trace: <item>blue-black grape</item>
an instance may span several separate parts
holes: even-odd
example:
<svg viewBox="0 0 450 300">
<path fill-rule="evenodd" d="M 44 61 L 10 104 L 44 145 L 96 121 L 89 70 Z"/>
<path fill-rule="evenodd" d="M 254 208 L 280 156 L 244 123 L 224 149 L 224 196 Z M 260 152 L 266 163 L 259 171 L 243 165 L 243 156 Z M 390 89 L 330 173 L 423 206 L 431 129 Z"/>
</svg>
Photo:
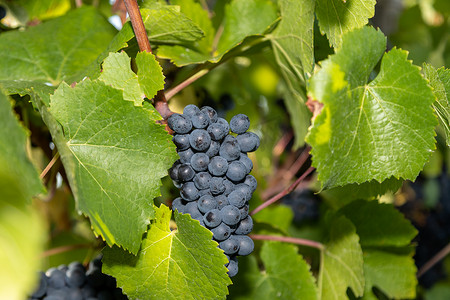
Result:
<svg viewBox="0 0 450 300">
<path fill-rule="evenodd" d="M 221 194 L 216 196 L 215 197 L 216 201 L 218 205 L 217 207 L 219 210 L 228 205 L 229 205 L 229 203 L 226 195 L 225 194 Z"/>
<path fill-rule="evenodd" d="M 243 163 L 246 168 L 246 170 L 247 174 L 251 172 L 253 168 L 253 164 L 251 159 L 245 153 L 241 153 L 240 155 L 239 162 Z"/>
<path fill-rule="evenodd" d="M 86 278 L 84 269 L 76 268 L 72 268 L 67 270 L 65 280 L 67 285 L 70 287 L 78 288 L 84 284 Z"/>
<path fill-rule="evenodd" d="M 254 243 L 252 239 L 246 235 L 233 235 L 233 237 L 238 243 L 238 250 L 237 254 L 243 256 L 249 255 L 254 249 Z"/>
<path fill-rule="evenodd" d="M 239 249 L 239 241 L 232 235 L 227 239 L 219 243 L 219 248 L 225 251 L 224 252 L 224 253 L 230 255 L 237 253 Z"/>
<path fill-rule="evenodd" d="M 180 134 L 185 134 L 191 131 L 192 127 L 192 123 L 190 119 L 188 117 L 178 114 L 172 114 L 168 119 L 168 124 L 169 128 L 173 130 L 175 133 Z"/>
<path fill-rule="evenodd" d="M 247 217 L 248 215 L 249 209 L 249 205 L 247 204 L 245 205 L 239 209 L 240 211 L 241 216 L 240 217 L 241 221 Z"/>
<path fill-rule="evenodd" d="M 219 152 L 220 156 L 224 158 L 228 161 L 233 161 L 240 158 L 241 150 L 240 146 L 236 138 L 230 135 L 228 135 L 222 143 L 220 147 Z"/>
<path fill-rule="evenodd" d="M 181 198 L 182 198 L 187 201 L 194 201 L 198 199 L 199 197 L 198 189 L 196 188 L 194 183 L 192 182 L 188 182 L 184 183 L 180 190 L 180 192 Z"/>
<path fill-rule="evenodd" d="M 249 119 L 246 115 L 242 114 L 238 114 L 238 115 L 233 116 L 230 122 L 230 128 L 232 132 L 239 134 L 245 133 L 249 128 L 250 124 L 250 120 Z"/>
<path fill-rule="evenodd" d="M 209 164 L 208 165 L 208 171 L 214 176 L 221 176 L 225 175 L 228 169 L 228 163 L 226 159 L 220 156 L 216 156 L 211 159 Z"/>
<path fill-rule="evenodd" d="M 209 117 L 210 123 L 213 123 L 217 122 L 218 118 L 217 112 L 213 108 L 208 106 L 205 106 L 201 108 L 202 113 L 203 112 Z"/>
<path fill-rule="evenodd" d="M 253 192 L 250 186 L 244 183 L 240 183 L 235 186 L 235 190 L 241 192 L 244 196 L 246 202 L 247 200 L 247 202 L 251 199 Z"/>
<path fill-rule="evenodd" d="M 228 169 L 226 175 L 230 180 L 234 182 L 238 182 L 242 181 L 245 177 L 247 175 L 245 166 L 240 162 L 238 161 L 234 161 L 229 164 Z"/>
<path fill-rule="evenodd" d="M 190 165 L 186 164 L 181 164 L 178 168 L 178 180 L 182 182 L 186 182 L 191 180 L 194 178 L 195 174 L 195 172 Z"/>
<path fill-rule="evenodd" d="M 193 150 L 190 148 L 183 151 L 179 151 L 178 154 L 180 158 L 180 162 L 186 164 L 190 163 L 190 161 L 192 157 L 194 154 Z"/>
<path fill-rule="evenodd" d="M 210 120 L 209 116 L 207 116 L 207 114 L 203 112 L 200 111 L 190 116 L 191 121 L 194 128 L 201 129 L 208 127 Z"/>
<path fill-rule="evenodd" d="M 59 289 L 65 286 L 65 276 L 64 272 L 55 268 L 52 268 L 47 271 L 46 275 L 49 277 L 48 282 L 49 287 L 56 288 L 54 289 Z"/>
<path fill-rule="evenodd" d="M 190 147 L 189 136 L 188 134 L 184 134 L 182 135 L 180 134 L 173 136 L 172 140 L 176 146 L 179 151 L 180 149 L 180 151 L 188 149 Z"/>
<path fill-rule="evenodd" d="M 210 136 L 206 130 L 202 129 L 194 129 L 190 134 L 189 138 L 191 147 L 196 150 L 199 151 L 205 151 L 209 148 L 211 143 L 211 139 Z"/>
<path fill-rule="evenodd" d="M 227 196 L 235 189 L 235 184 L 229 180 L 225 178 L 223 183 L 225 187 L 224 195 Z"/>
<path fill-rule="evenodd" d="M 216 199 L 211 195 L 208 195 L 208 194 L 199 198 L 198 202 L 198 209 L 204 214 L 209 211 L 218 208 L 218 204 Z"/>
<path fill-rule="evenodd" d="M 239 208 L 243 207 L 246 202 L 245 196 L 241 191 L 237 190 L 236 190 L 229 194 L 227 198 L 229 203 L 234 206 L 238 208 Z"/>
<path fill-rule="evenodd" d="M 207 130 L 210 135 L 212 140 L 219 141 L 223 139 L 228 133 L 229 131 L 228 127 L 224 126 L 224 124 L 222 123 L 214 123 L 210 125 L 209 125 L 207 129 Z"/>
<path fill-rule="evenodd" d="M 210 228 L 213 228 L 218 226 L 222 221 L 222 216 L 221 211 L 220 211 L 217 209 L 213 209 L 209 211 L 203 216 L 203 220 L 206 226 Z"/>
<path fill-rule="evenodd" d="M 205 153 L 206 154 L 211 158 L 216 156 L 219 152 L 220 148 L 220 143 L 216 141 L 212 140 L 211 139 L 211 143 L 208 149 Z"/>
<path fill-rule="evenodd" d="M 189 104 L 185 106 L 183 110 L 183 115 L 187 116 L 191 116 L 196 114 L 196 113 L 200 112 L 200 109 L 195 105 L 193 104 Z"/>
<path fill-rule="evenodd" d="M 192 219 L 196 219 L 202 217 L 202 215 L 200 211 L 198 210 L 198 206 L 196 202 L 194 201 L 190 202 L 188 202 L 185 207 L 184 213 L 190 214 Z"/>
<path fill-rule="evenodd" d="M 199 172 L 194 176 L 193 181 L 196 187 L 200 190 L 206 189 L 209 188 L 210 184 L 211 175 L 207 172 Z"/>
<path fill-rule="evenodd" d="M 245 132 L 247 133 L 239 134 L 236 138 L 240 147 L 241 151 L 246 152 L 251 152 L 256 151 L 260 144 L 260 140 L 259 138 L 255 133 L 251 132 Z"/>
<path fill-rule="evenodd" d="M 191 166 L 195 171 L 199 172 L 207 170 L 210 160 L 208 156 L 204 153 L 199 152 L 201 153 L 196 153 L 191 157 L 191 161 L 190 162 Z"/>
<path fill-rule="evenodd" d="M 184 213 L 185 203 L 182 203 L 185 201 L 180 197 L 178 197 L 172 201 L 172 210 L 178 210 L 179 213 Z"/>
<path fill-rule="evenodd" d="M 221 241 L 227 239 L 231 234 L 231 230 L 229 226 L 224 223 L 222 223 L 217 226 L 218 227 L 212 228 L 210 229 L 213 234 L 213 239 L 217 241 Z"/>
<path fill-rule="evenodd" d="M 248 234 L 252 231 L 253 227 L 253 221 L 251 217 L 252 216 L 247 216 L 247 217 L 241 220 L 238 226 L 235 231 L 235 234 L 240 235 L 244 235 Z"/>
<path fill-rule="evenodd" d="M 238 208 L 232 205 L 227 205 L 221 209 L 222 215 L 222 220 L 225 224 L 229 225 L 233 225 L 237 224 L 240 220 L 240 212 Z"/>
<path fill-rule="evenodd" d="M 48 279 L 46 275 L 42 272 L 39 272 L 39 285 L 36 289 L 31 296 L 31 297 L 35 298 L 39 298 L 44 296 L 46 292 L 48 284 Z"/>
<path fill-rule="evenodd" d="M 212 177 L 210 180 L 210 190 L 213 196 L 214 195 L 218 195 L 224 192 L 225 188 L 223 181 L 224 181 L 222 177 Z"/>
<path fill-rule="evenodd" d="M 255 177 L 251 175 L 247 175 L 244 182 L 246 184 L 251 188 L 252 192 L 252 193 L 256 191 L 257 185 L 257 181 Z"/>
<path fill-rule="evenodd" d="M 229 271 L 228 272 L 229 277 L 234 277 L 238 272 L 238 262 L 236 257 L 232 257 L 229 261 L 227 267 Z"/>
</svg>

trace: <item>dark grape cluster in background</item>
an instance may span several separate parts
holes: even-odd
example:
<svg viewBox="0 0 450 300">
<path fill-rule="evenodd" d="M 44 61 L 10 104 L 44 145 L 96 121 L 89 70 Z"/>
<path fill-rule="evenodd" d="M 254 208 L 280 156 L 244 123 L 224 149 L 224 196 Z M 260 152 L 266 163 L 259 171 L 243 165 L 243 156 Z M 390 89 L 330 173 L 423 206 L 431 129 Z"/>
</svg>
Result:
<svg viewBox="0 0 450 300">
<path fill-rule="evenodd" d="M 242 256 L 250 254 L 254 248 L 254 244 L 251 238 L 247 236 L 253 228 L 252 218 L 248 215 L 249 201 L 257 186 L 256 179 L 250 173 L 254 165 L 246 153 L 254 151 L 259 147 L 259 137 L 255 134 L 247 131 L 250 125 L 249 118 L 243 114 L 239 114 L 233 117 L 229 124 L 225 119 L 218 117 L 217 113 L 213 108 L 206 106 L 201 109 L 194 105 L 187 105 L 184 109 L 183 114 L 175 114 L 168 118 L 168 125 L 174 132 L 173 140 L 180 158 L 169 171 L 170 176 L 180 191 L 180 197 L 175 199 L 172 203 L 172 208 L 177 210 L 181 213 L 188 213 L 202 225 L 212 231 L 214 240 L 219 243 L 219 247 L 223 250 L 229 261 L 227 265 L 229 277 L 236 275 L 238 271 L 238 264 L 236 256 Z"/>
<path fill-rule="evenodd" d="M 39 273 L 39 285 L 33 293 L 28 299 L 57 300 L 127 300 L 128 298 L 123 294 L 121 289 L 117 287 L 115 278 L 101 272 L 102 267 L 101 258 L 95 258 L 89 264 L 87 270 L 80 262 L 71 262 L 68 266 L 62 265 L 56 268 L 51 268 L 44 273 L 42 272 Z"/>
</svg>

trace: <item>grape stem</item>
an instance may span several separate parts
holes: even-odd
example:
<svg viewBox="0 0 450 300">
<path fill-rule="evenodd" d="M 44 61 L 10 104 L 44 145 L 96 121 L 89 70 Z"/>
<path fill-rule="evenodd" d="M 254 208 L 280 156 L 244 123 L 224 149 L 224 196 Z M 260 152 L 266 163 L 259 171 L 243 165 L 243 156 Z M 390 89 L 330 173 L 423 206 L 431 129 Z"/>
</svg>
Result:
<svg viewBox="0 0 450 300">
<path fill-rule="evenodd" d="M 290 186 L 271 198 L 260 205 L 251 212 L 250 215 L 253 215 L 257 213 L 263 209 L 279 200 L 283 197 L 291 192 L 311 173 L 316 169 L 314 167 L 310 167 L 293 183 Z"/>
<path fill-rule="evenodd" d="M 449 243 L 434 256 L 428 261 L 419 269 L 417 274 L 417 278 L 419 278 L 428 271 L 440 261 L 446 257 L 450 252 L 450 243 Z"/>
<path fill-rule="evenodd" d="M 202 69 L 176 86 L 169 90 L 166 94 L 166 99 L 168 100 L 172 98 L 172 97 L 183 89 L 188 86 L 194 82 L 198 79 L 207 74 L 210 70 L 211 69 Z"/>
<path fill-rule="evenodd" d="M 59 152 L 57 152 L 50 162 L 48 164 L 44 170 L 41 173 L 39 177 L 41 179 L 43 179 L 46 175 L 50 169 L 51 169 L 58 159 L 59 157 Z"/>
<path fill-rule="evenodd" d="M 254 234 L 256 235 L 250 235 L 248 236 L 254 240 L 267 240 L 284 242 L 289 243 L 293 243 L 299 245 L 310 247 L 312 247 L 320 250 L 321 251 L 325 249 L 325 246 L 321 243 L 316 241 L 305 239 L 290 237 L 281 236 L 265 235 L 258 235 Z"/>
<path fill-rule="evenodd" d="M 141 51 L 144 52 L 144 51 L 152 53 L 152 51 L 145 27 L 142 18 L 141 14 L 139 10 L 138 4 L 136 0 L 124 0 L 125 5 L 128 13 L 130 17 L 131 22 L 138 44 Z M 159 90 L 153 100 L 155 108 L 161 115 L 165 120 L 171 115 L 174 113 L 169 109 L 166 97 L 165 98 L 164 90 Z"/>
<path fill-rule="evenodd" d="M 41 253 L 40 257 L 43 258 L 54 255 L 70 251 L 78 249 L 89 248 L 93 245 L 90 244 L 75 244 L 71 245 L 67 245 L 54 248 L 47 250 L 42 253 Z"/>
</svg>

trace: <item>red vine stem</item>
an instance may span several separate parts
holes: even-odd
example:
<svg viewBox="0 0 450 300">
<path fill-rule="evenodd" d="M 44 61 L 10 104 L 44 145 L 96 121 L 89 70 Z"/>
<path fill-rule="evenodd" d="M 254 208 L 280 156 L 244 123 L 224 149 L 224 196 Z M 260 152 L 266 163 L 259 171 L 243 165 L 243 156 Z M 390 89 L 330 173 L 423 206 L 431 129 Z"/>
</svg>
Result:
<svg viewBox="0 0 450 300">
<path fill-rule="evenodd" d="M 183 89 L 188 86 L 194 82 L 198 79 L 207 74 L 210 70 L 211 69 L 203 69 L 193 75 L 187 79 L 171 89 L 166 93 L 166 99 L 168 100 L 172 98 L 172 97 Z"/>
<path fill-rule="evenodd" d="M 321 251 L 325 249 L 325 246 L 321 243 L 316 241 L 305 239 L 290 237 L 279 236 L 265 235 L 248 235 L 254 240 L 267 240 L 284 242 L 297 244 L 299 245 L 311 247 L 321 250 Z"/>
<path fill-rule="evenodd" d="M 152 53 L 152 50 L 150 45 L 145 27 L 140 13 L 138 4 L 136 0 L 124 0 L 125 5 L 128 13 L 130 17 L 131 22 L 138 44 L 141 51 L 146 51 Z M 161 115 L 166 120 L 173 112 L 169 109 L 165 95 L 163 90 L 159 90 L 157 94 L 154 99 L 154 104 L 155 108 Z"/>
<path fill-rule="evenodd" d="M 450 242 L 426 263 L 421 267 L 417 274 L 417 278 L 419 278 L 429 270 L 440 261 L 447 256 L 450 252 Z"/>
<path fill-rule="evenodd" d="M 93 245 L 87 244 L 74 244 L 72 245 L 67 245 L 50 249 L 41 253 L 40 257 L 43 258 L 54 255 L 66 252 L 73 250 L 85 248 L 89 248 Z"/>
<path fill-rule="evenodd" d="M 56 154 L 48 164 L 44 170 L 41 173 L 39 177 L 41 179 L 43 179 L 48 172 L 53 166 L 56 162 L 59 157 L 59 152 L 56 153 Z"/>
<path fill-rule="evenodd" d="M 271 198 L 260 205 L 251 212 L 250 215 L 253 215 L 257 213 L 268 206 L 274 203 L 280 199 L 294 190 L 309 174 L 315 170 L 315 168 L 314 167 L 310 167 L 293 183 L 287 188 Z"/>
</svg>

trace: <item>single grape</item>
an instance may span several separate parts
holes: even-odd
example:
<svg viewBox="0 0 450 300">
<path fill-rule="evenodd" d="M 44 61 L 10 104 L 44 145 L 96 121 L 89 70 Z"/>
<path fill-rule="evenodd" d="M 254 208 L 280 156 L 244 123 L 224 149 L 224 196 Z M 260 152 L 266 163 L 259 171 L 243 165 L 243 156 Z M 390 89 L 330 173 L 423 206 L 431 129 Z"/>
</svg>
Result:
<svg viewBox="0 0 450 300">
<path fill-rule="evenodd" d="M 225 175 L 228 169 L 228 163 L 226 159 L 220 156 L 216 156 L 211 159 L 209 164 L 208 165 L 208 170 L 211 175 L 216 176 L 221 176 Z"/>
<path fill-rule="evenodd" d="M 229 271 L 228 272 L 229 277 L 234 277 L 238 272 L 238 261 L 236 257 L 232 257 L 229 261 L 229 263 L 227 267 Z"/>
<path fill-rule="evenodd" d="M 191 116 L 199 112 L 200 112 L 200 110 L 196 105 L 192 104 L 187 104 L 183 110 L 183 115 L 187 116 Z"/>
<path fill-rule="evenodd" d="M 49 277 L 48 282 L 48 286 L 52 288 L 59 289 L 65 286 L 65 273 L 62 271 L 55 268 L 50 268 L 46 273 L 47 276 Z"/>
<path fill-rule="evenodd" d="M 239 247 L 237 254 L 241 256 L 245 256 L 250 254 L 254 249 L 254 243 L 252 239 L 246 235 L 233 235 L 233 239 L 234 237 L 236 241 L 237 240 Z"/>
<path fill-rule="evenodd" d="M 194 176 L 193 181 L 196 187 L 200 190 L 206 189 L 209 188 L 210 184 L 211 175 L 207 172 L 199 172 Z"/>
<path fill-rule="evenodd" d="M 189 181 L 193 179 L 195 175 L 195 172 L 190 165 L 186 164 L 181 164 L 178 168 L 178 177 L 179 181 L 184 182 L 185 182 Z"/>
<path fill-rule="evenodd" d="M 247 175 L 245 166 L 240 162 L 238 161 L 234 161 L 229 164 L 228 169 L 226 174 L 227 178 L 234 182 L 238 182 L 244 179 L 246 175 Z"/>
<path fill-rule="evenodd" d="M 191 158 L 191 166 L 195 171 L 199 172 L 207 170 L 210 160 L 208 156 L 204 153 L 195 153 Z"/>
<path fill-rule="evenodd" d="M 198 189 L 196 188 L 194 183 L 192 182 L 185 182 L 180 190 L 181 199 L 182 198 L 187 201 L 194 201 L 198 199 L 199 197 Z"/>
<path fill-rule="evenodd" d="M 179 151 L 178 154 L 180 158 L 180 162 L 186 164 L 190 163 L 190 160 L 194 154 L 193 150 L 190 148 L 188 149 L 183 151 Z"/>
<path fill-rule="evenodd" d="M 228 205 L 229 205 L 229 203 L 227 197 L 226 198 L 225 194 L 219 194 L 221 195 L 217 195 L 215 198 L 218 205 L 217 209 L 219 209 L 219 210 Z"/>
<path fill-rule="evenodd" d="M 203 216 L 199 210 L 198 211 L 198 206 L 196 202 L 194 201 L 190 202 L 188 202 L 185 207 L 185 211 L 184 213 L 190 214 L 192 219 L 196 219 L 202 217 L 204 217 Z"/>
<path fill-rule="evenodd" d="M 205 213 L 218 207 L 218 204 L 215 198 L 211 195 L 205 195 L 201 197 L 200 197 L 197 203 L 198 204 L 198 208 L 200 212 Z"/>
<path fill-rule="evenodd" d="M 249 209 L 249 205 L 247 204 L 245 205 L 239 209 L 240 211 L 241 216 L 240 217 L 241 221 L 247 217 L 248 215 Z"/>
<path fill-rule="evenodd" d="M 223 139 L 229 132 L 229 128 L 223 125 L 225 124 L 221 123 L 213 123 L 208 126 L 207 130 L 210 135 L 212 140 L 219 141 Z"/>
<path fill-rule="evenodd" d="M 179 167 L 181 163 L 177 160 L 168 171 L 169 175 L 172 180 L 177 181 L 179 180 L 178 175 L 178 173 Z"/>
<path fill-rule="evenodd" d="M 213 195 L 217 195 L 223 193 L 225 189 L 225 187 L 223 183 L 223 178 L 221 177 L 212 177 L 210 180 L 210 190 L 212 194 Z"/>
<path fill-rule="evenodd" d="M 245 201 L 247 201 L 248 202 L 251 198 L 253 193 L 251 187 L 244 183 L 240 183 L 236 185 L 235 188 L 236 191 L 240 191 L 243 195 L 244 194 Z"/>
<path fill-rule="evenodd" d="M 184 201 L 181 197 L 178 197 L 172 201 L 172 210 L 178 210 L 179 213 L 184 213 L 185 206 Z"/>
<path fill-rule="evenodd" d="M 173 130 L 175 133 L 180 134 L 185 134 L 191 131 L 192 127 L 192 123 L 190 119 L 188 117 L 178 114 L 172 114 L 168 119 L 168 124 L 169 128 Z"/>
<path fill-rule="evenodd" d="M 200 111 L 190 116 L 191 121 L 194 128 L 201 129 L 205 128 L 209 125 L 210 119 L 208 115 L 205 113 Z"/>
<path fill-rule="evenodd" d="M 71 300 L 84 300 L 83 295 L 80 289 L 68 289 L 64 296 L 64 299 Z M 111 299 L 110 297 L 109 299 Z"/>
<path fill-rule="evenodd" d="M 203 189 L 199 190 L 199 197 L 206 195 L 212 195 L 212 194 L 209 188 L 205 188 L 207 189 Z M 208 185 L 209 187 L 209 182 Z"/>
<path fill-rule="evenodd" d="M 251 159 L 245 153 L 241 153 L 240 155 L 239 162 L 243 163 L 246 168 L 246 170 L 247 174 L 251 172 L 253 168 L 253 164 Z"/>
<path fill-rule="evenodd" d="M 84 269 L 76 268 L 71 268 L 66 272 L 66 276 L 65 280 L 68 286 L 74 288 L 78 288 L 82 286 L 86 280 L 85 271 Z"/>
<path fill-rule="evenodd" d="M 35 290 L 31 296 L 31 297 L 36 298 L 40 298 L 44 296 L 47 290 L 48 284 L 48 279 L 46 275 L 42 272 L 39 272 L 39 285 Z"/>
<path fill-rule="evenodd" d="M 189 136 L 188 134 L 176 134 L 172 139 L 178 150 L 183 151 L 181 150 L 186 150 L 190 147 Z"/>
<path fill-rule="evenodd" d="M 237 253 L 239 249 L 239 241 L 232 236 L 229 237 L 229 238 L 219 243 L 219 248 L 225 251 L 224 252 L 224 253 L 230 255 Z"/>
<path fill-rule="evenodd" d="M 240 212 L 238 208 L 232 205 L 227 205 L 221 209 L 222 215 L 222 220 L 225 224 L 229 225 L 233 225 L 237 224 L 240 220 Z"/>
<path fill-rule="evenodd" d="M 239 134 L 236 138 L 237 140 L 239 145 L 242 152 L 252 152 L 256 150 L 259 146 L 260 144 L 260 140 L 258 136 L 254 133 L 250 132 L 245 132 L 247 133 Z"/>
<path fill-rule="evenodd" d="M 222 220 L 222 216 L 221 211 L 220 211 L 217 209 L 213 209 L 209 211 L 203 216 L 203 220 L 205 224 L 208 228 L 212 228 L 216 227 L 221 224 Z"/>
<path fill-rule="evenodd" d="M 199 151 L 205 151 L 209 148 L 211 143 L 211 139 L 210 136 L 206 130 L 202 129 L 194 129 L 190 134 L 189 138 L 191 147 L 196 150 Z"/>
<path fill-rule="evenodd" d="M 238 208 L 239 208 L 243 207 L 246 202 L 245 196 L 241 191 L 237 190 L 236 190 L 229 194 L 227 198 L 229 203 L 234 206 Z"/>
<path fill-rule="evenodd" d="M 207 106 L 203 106 L 201 110 L 203 112 L 209 117 L 210 123 L 214 123 L 217 122 L 218 116 L 216 110 L 215 110 L 211 107 Z"/>
<path fill-rule="evenodd" d="M 210 146 L 206 152 L 204 153 L 206 154 L 211 158 L 215 156 L 219 153 L 220 147 L 220 143 L 216 141 L 212 140 Z"/>
<path fill-rule="evenodd" d="M 230 135 L 228 135 L 222 143 L 220 147 L 219 152 L 220 156 L 224 158 L 228 161 L 233 161 L 240 158 L 241 150 L 240 146 L 236 138 Z"/>
<path fill-rule="evenodd" d="M 217 241 L 221 241 L 226 239 L 230 236 L 231 232 L 231 230 L 229 226 L 222 222 L 222 223 L 217 226 L 218 227 L 212 228 L 210 229 L 213 234 L 213 239 Z"/>
<path fill-rule="evenodd" d="M 224 195 L 227 196 L 233 191 L 234 191 L 235 187 L 235 184 L 229 180 L 225 178 L 223 183 L 224 183 L 225 188 Z"/>
<path fill-rule="evenodd" d="M 255 177 L 251 175 L 247 175 L 244 182 L 246 184 L 251 187 L 252 193 L 256 191 L 257 185 L 257 181 Z"/>
<path fill-rule="evenodd" d="M 249 119 L 246 115 L 242 114 L 238 114 L 238 115 L 233 116 L 230 122 L 230 128 L 232 132 L 239 134 L 241 134 L 245 132 L 249 129 L 250 124 L 250 120 Z"/>
<path fill-rule="evenodd" d="M 235 231 L 235 234 L 240 235 L 244 235 L 248 234 L 252 231 L 253 227 L 253 221 L 251 217 L 252 216 L 247 216 L 246 218 L 241 220 L 238 226 Z"/>
</svg>

